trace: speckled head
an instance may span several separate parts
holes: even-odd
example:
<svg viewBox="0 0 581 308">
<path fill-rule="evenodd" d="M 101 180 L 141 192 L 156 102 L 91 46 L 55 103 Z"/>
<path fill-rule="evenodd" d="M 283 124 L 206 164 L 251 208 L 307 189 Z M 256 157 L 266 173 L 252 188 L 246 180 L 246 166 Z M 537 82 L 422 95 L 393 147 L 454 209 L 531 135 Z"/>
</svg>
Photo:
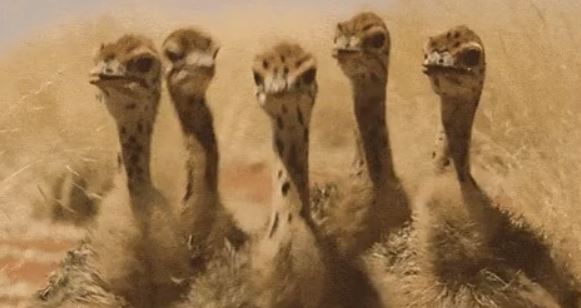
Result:
<svg viewBox="0 0 581 308">
<path fill-rule="evenodd" d="M 485 74 L 486 67 L 484 46 L 481 40 L 477 34 L 466 26 L 462 25 L 453 28 L 443 33 L 429 38 L 425 45 L 424 50 L 423 72 L 430 78 L 431 84 L 433 89 L 437 95 L 455 98 L 463 98 L 479 96 L 482 90 Z"/>
<path fill-rule="evenodd" d="M 149 114 L 155 113 L 160 96 L 161 80 L 161 62 L 154 46 L 149 39 L 136 35 L 124 35 L 115 42 L 101 45 L 94 58 L 94 66 L 90 73 L 90 83 L 96 86 L 101 90 L 106 104 L 109 110 L 116 119 L 120 120 L 126 117 L 139 114 L 133 111 L 142 110 Z"/>
<path fill-rule="evenodd" d="M 177 89 L 187 92 L 202 92 L 206 90 L 215 74 L 215 61 L 220 49 L 219 45 L 213 40 L 211 36 L 195 28 L 184 28 L 172 32 L 165 40 L 162 47 L 166 66 L 166 79 L 170 88 Z"/>
<path fill-rule="evenodd" d="M 389 55 L 391 46 L 390 35 L 387 27 L 381 18 L 376 14 L 369 12 L 365 12 L 357 15 L 347 21 L 338 23 L 334 40 L 333 57 L 336 58 L 344 73 L 350 78 L 355 81 L 362 81 L 369 80 L 386 82 L 387 78 L 389 59 Z"/>
<path fill-rule="evenodd" d="M 158 55 L 151 41 L 143 37 L 135 35 L 125 35 L 115 42 L 101 45 L 94 58 L 94 66 L 90 73 L 90 82 L 102 89 L 113 88 L 134 88 L 140 92 L 147 92 L 159 85 L 161 67 Z"/>
<path fill-rule="evenodd" d="M 317 91 L 316 73 L 317 71 L 316 62 L 313 56 L 296 43 L 282 42 L 256 56 L 254 60 L 253 69 L 253 75 L 256 88 L 256 95 L 259 102 L 266 111 L 270 113 L 271 109 L 276 108 L 279 104 L 275 101 L 286 98 L 291 98 L 295 101 L 308 101 L 311 106 L 314 102 Z"/>
</svg>

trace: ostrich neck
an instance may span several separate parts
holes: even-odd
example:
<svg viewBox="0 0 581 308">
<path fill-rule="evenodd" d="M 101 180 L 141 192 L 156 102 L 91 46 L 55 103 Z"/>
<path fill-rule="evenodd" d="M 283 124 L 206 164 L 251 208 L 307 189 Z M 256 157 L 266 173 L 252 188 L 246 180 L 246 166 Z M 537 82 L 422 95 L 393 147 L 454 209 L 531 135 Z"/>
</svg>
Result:
<svg viewBox="0 0 581 308">
<path fill-rule="evenodd" d="M 469 212 L 476 227 L 480 229 L 481 234 L 486 238 L 485 242 L 491 241 L 499 222 L 498 212 L 490 205 L 490 200 L 487 194 L 481 188 L 471 174 L 470 155 L 470 147 L 472 130 L 475 114 L 479 102 L 480 94 L 474 96 L 461 98 L 441 96 L 441 127 L 444 132 L 439 149 L 441 151 L 440 156 L 451 160 L 465 201 L 464 204 Z"/>
<path fill-rule="evenodd" d="M 272 119 L 274 162 L 273 187 L 274 191 L 273 198 L 274 213 L 285 212 L 290 214 L 297 213 L 304 218 L 307 223 L 311 225 L 311 220 L 309 208 L 309 192 L 308 157 L 309 153 L 308 148 L 308 139 L 309 115 L 303 115 L 304 119 L 298 123 L 289 123 L 278 117 Z M 274 225 L 278 218 L 274 217 Z M 310 106 L 313 102 L 306 102 Z M 285 103 L 283 98 L 281 104 Z M 286 105 L 291 105 L 288 101 Z"/>
<path fill-rule="evenodd" d="M 188 174 L 188 183 L 186 194 L 183 199 L 187 201 L 192 196 L 217 196 L 219 154 L 213 123 L 213 116 L 206 102 L 205 93 L 198 94 L 186 95 L 182 96 L 172 94 L 180 121 L 181 127 L 184 134 L 186 148 L 188 152 L 187 166 Z"/>
<path fill-rule="evenodd" d="M 385 113 L 386 113 L 386 81 L 372 80 L 361 82 L 353 83 L 354 111 L 361 139 L 368 174 L 370 179 L 375 186 L 381 186 L 396 179 L 393 164 Z"/>
<path fill-rule="evenodd" d="M 479 96 L 467 98 L 447 97 L 442 95 L 441 100 L 441 122 L 444 133 L 444 137 L 440 142 L 444 145 L 440 147 L 440 151 L 444 151 L 443 155 L 451 158 L 458 178 L 461 183 L 471 179 L 470 152 L 470 146 L 473 124 L 476 110 L 479 100 Z"/>
<path fill-rule="evenodd" d="M 131 198 L 134 200 L 144 196 L 153 189 L 150 170 L 151 134 L 152 134 L 153 118 L 137 118 L 121 122 L 117 121 L 117 127 L 119 139 L 121 147 L 121 156 L 123 168 L 127 177 L 127 183 Z"/>
</svg>

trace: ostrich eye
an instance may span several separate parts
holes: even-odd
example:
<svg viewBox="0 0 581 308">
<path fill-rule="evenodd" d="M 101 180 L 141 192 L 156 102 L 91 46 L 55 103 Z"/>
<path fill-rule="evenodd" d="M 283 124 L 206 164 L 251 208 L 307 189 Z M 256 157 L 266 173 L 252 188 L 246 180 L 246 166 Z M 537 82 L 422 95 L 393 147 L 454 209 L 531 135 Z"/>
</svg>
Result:
<svg viewBox="0 0 581 308">
<path fill-rule="evenodd" d="M 304 84 L 308 85 L 312 84 L 315 80 L 316 74 L 316 69 L 314 68 L 312 68 L 306 71 L 301 75 L 301 79 Z"/>
<path fill-rule="evenodd" d="M 468 66 L 475 66 L 479 64 L 481 55 L 481 51 L 477 49 L 470 49 L 461 53 L 460 58 L 461 63 L 462 63 Z"/>
<path fill-rule="evenodd" d="M 130 69 L 133 70 L 143 73 L 146 73 L 150 71 L 153 65 L 154 61 L 152 58 L 148 57 L 142 57 L 138 59 L 133 61 L 130 65 Z"/>
<path fill-rule="evenodd" d="M 171 61 L 174 62 L 179 60 L 183 58 L 184 56 L 184 54 L 183 53 L 173 52 L 175 51 L 166 50 L 165 53 L 166 57 Z"/>
<path fill-rule="evenodd" d="M 258 72 L 254 71 L 253 70 L 253 75 L 254 81 L 257 87 L 263 84 L 263 78 Z"/>
<path fill-rule="evenodd" d="M 386 39 L 384 34 L 382 33 L 377 33 L 365 39 L 364 44 L 367 46 L 374 48 L 379 48 L 383 47 L 384 44 Z"/>
</svg>

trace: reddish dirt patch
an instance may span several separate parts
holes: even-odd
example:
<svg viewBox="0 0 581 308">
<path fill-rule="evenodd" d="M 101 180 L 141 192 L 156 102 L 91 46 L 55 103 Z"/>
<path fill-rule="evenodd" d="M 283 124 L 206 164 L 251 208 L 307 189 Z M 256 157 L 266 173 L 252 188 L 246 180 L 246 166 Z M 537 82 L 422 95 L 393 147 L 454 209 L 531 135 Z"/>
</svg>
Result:
<svg viewBox="0 0 581 308">
<path fill-rule="evenodd" d="M 0 259 L 0 269 L 9 280 L 28 283 L 35 287 L 40 287 L 46 282 L 46 278 L 51 272 L 57 268 L 59 262 L 48 262 L 26 261 L 11 257 Z M 58 253 L 62 252 L 63 256 L 67 250 L 74 246 L 75 242 L 62 240 L 41 239 L 37 240 L 25 240 L 11 239 L 0 241 L 0 245 L 6 245 L 17 250 L 25 251 L 29 250 L 52 253 Z"/>
<path fill-rule="evenodd" d="M 23 240 L 11 239 L 9 240 L 0 240 L 0 245 L 6 245 L 11 246 L 18 249 L 33 249 L 40 250 L 46 252 L 56 252 L 65 251 L 69 249 L 74 246 L 75 242 L 71 241 L 57 240 L 46 239 L 38 240 Z"/>
<path fill-rule="evenodd" d="M 270 199 L 271 191 L 271 176 L 268 168 L 263 162 L 250 165 L 236 164 L 231 164 L 224 168 L 225 171 L 221 178 L 221 186 L 224 190 L 223 194 L 234 195 L 238 195 L 242 196 L 250 202 L 264 204 Z"/>
<path fill-rule="evenodd" d="M 19 260 L 11 258 L 0 259 L 0 267 L 7 276 L 10 279 L 14 281 L 20 281 L 39 286 L 45 283 L 46 277 L 58 266 L 58 262 L 51 262 L 47 263 L 41 262 L 23 262 Z"/>
</svg>

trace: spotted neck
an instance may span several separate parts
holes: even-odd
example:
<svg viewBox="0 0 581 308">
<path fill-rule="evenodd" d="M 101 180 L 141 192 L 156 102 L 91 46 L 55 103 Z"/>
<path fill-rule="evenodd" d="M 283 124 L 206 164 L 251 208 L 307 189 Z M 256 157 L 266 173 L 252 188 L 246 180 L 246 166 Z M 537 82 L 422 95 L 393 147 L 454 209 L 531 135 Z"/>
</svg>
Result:
<svg viewBox="0 0 581 308">
<path fill-rule="evenodd" d="M 121 149 L 121 158 L 123 169 L 127 178 L 127 184 L 131 198 L 135 200 L 139 199 L 147 195 L 153 188 L 150 169 L 151 139 L 159 95 L 151 98 L 152 102 L 140 102 L 136 101 L 120 104 L 126 109 L 123 113 L 126 117 L 116 119 L 117 128 Z"/>
<path fill-rule="evenodd" d="M 374 186 L 381 187 L 388 183 L 397 181 L 394 170 L 385 114 L 386 112 L 386 91 L 387 77 L 384 80 L 374 79 L 352 83 L 354 100 L 354 110 L 359 130 L 368 175 Z"/>
<path fill-rule="evenodd" d="M 185 145 L 189 154 L 186 165 L 188 172 L 188 179 L 187 190 L 183 200 L 187 203 L 194 196 L 217 196 L 219 155 L 213 123 L 213 116 L 206 102 L 204 93 L 189 95 L 177 95 L 175 91 L 171 91 L 174 102 L 180 121 L 181 127 L 185 137 Z"/>
<path fill-rule="evenodd" d="M 436 157 L 440 159 L 435 164 L 442 164 L 446 157 L 450 158 L 453 164 L 457 176 L 460 182 L 472 181 L 470 161 L 470 146 L 473 124 L 476 110 L 480 97 L 480 93 L 474 97 L 464 99 L 460 98 L 441 96 L 441 128 L 443 132 L 438 138 Z"/>
<path fill-rule="evenodd" d="M 274 215 L 272 223 L 271 234 L 275 231 L 277 222 L 281 217 L 275 217 L 281 213 L 287 213 L 290 215 L 283 219 L 292 219 L 292 214 L 297 213 L 309 223 L 311 223 L 311 218 L 309 208 L 309 191 L 308 156 L 309 128 L 310 114 L 301 111 L 300 108 L 286 110 L 287 106 L 293 106 L 298 104 L 292 104 L 283 102 L 281 104 L 283 113 L 287 115 L 287 119 L 296 118 L 295 123 L 291 123 L 280 116 L 272 118 L 274 160 L 273 189 L 274 193 L 273 195 Z M 309 107 L 313 102 L 308 102 Z"/>
</svg>

